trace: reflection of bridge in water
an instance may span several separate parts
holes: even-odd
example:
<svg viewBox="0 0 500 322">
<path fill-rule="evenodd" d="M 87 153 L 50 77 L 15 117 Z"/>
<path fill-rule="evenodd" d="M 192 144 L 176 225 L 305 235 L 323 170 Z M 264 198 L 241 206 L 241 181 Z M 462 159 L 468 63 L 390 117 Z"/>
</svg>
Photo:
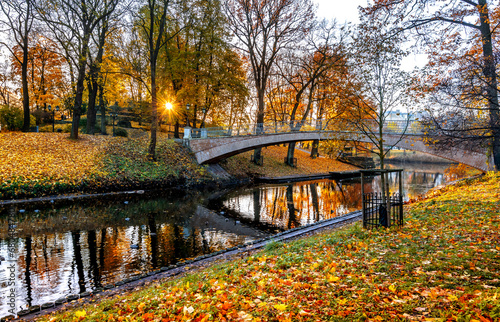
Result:
<svg viewBox="0 0 500 322">
<path fill-rule="evenodd" d="M 372 143 L 368 136 L 360 132 L 344 131 L 320 130 L 305 126 L 299 131 L 293 130 L 286 124 L 258 124 L 239 127 L 224 127 L 195 129 L 185 128 L 185 142 L 190 147 L 199 163 L 213 163 L 231 156 L 257 148 L 266 146 L 293 142 L 321 140 L 342 140 Z M 486 152 L 466 150 L 454 147 L 447 149 L 436 149 L 424 142 L 425 136 L 420 123 L 416 121 L 407 122 L 395 121 L 388 121 L 384 128 L 384 145 L 422 152 L 465 164 L 484 171 L 490 170 L 493 163 L 490 156 L 489 163 Z"/>
<path fill-rule="evenodd" d="M 281 231 L 340 216 L 361 209 L 361 181 L 357 178 L 337 181 L 325 179 L 312 181 L 278 184 L 269 184 L 258 186 L 241 188 L 217 198 L 211 199 L 208 208 L 220 213 L 229 220 L 228 224 L 232 226 L 237 220 L 242 225 L 254 227 L 261 231 Z M 403 181 L 405 200 L 411 199 L 423 194 L 430 189 L 444 183 L 443 172 L 429 173 L 409 170 L 404 172 Z M 364 185 L 364 191 L 369 192 L 380 192 L 380 176 L 368 178 Z M 389 178 L 390 191 L 396 191 L 400 188 L 395 174 L 390 173 Z"/>
</svg>

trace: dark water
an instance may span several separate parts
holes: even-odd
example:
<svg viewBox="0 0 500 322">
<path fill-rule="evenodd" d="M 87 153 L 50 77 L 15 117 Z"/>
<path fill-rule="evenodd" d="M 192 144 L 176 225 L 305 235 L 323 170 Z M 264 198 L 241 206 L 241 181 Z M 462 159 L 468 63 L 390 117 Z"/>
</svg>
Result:
<svg viewBox="0 0 500 322">
<path fill-rule="evenodd" d="M 218 196 L 207 194 L 184 195 L 168 193 L 157 193 L 153 195 L 131 195 L 115 199 L 66 202 L 62 204 L 48 203 L 44 206 L 1 209 L 0 254 L 7 259 L 7 216 L 13 214 L 16 224 L 17 237 L 12 240 L 17 258 L 16 265 L 16 287 L 17 309 L 53 301 L 67 295 L 81 293 L 177 263 L 182 260 L 213 252 L 267 236 L 276 232 L 345 214 L 360 209 L 360 182 L 355 180 L 336 181 L 321 180 L 306 182 L 241 188 Z M 446 166 L 409 169 L 405 165 L 404 187 L 407 197 L 413 197 L 443 183 L 443 172 Z M 0 263 L 0 316 L 8 315 L 6 302 L 9 288 L 7 262 Z M 374 178 L 365 184 L 365 192 L 378 191 L 379 179 Z M 392 188 L 397 187 L 397 182 L 392 182 Z"/>
</svg>

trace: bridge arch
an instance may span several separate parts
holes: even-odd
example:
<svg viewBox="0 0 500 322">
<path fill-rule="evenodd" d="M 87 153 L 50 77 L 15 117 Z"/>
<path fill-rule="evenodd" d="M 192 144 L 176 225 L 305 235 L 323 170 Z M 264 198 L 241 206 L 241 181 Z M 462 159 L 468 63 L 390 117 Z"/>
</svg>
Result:
<svg viewBox="0 0 500 322">
<path fill-rule="evenodd" d="M 234 155 L 261 147 L 292 142 L 319 140 L 337 139 L 337 133 L 326 131 L 302 131 L 296 132 L 277 133 L 260 135 L 250 135 L 195 139 L 188 140 L 189 145 L 199 164 L 214 163 Z M 465 164 L 483 171 L 488 171 L 493 163 L 489 160 L 485 153 L 481 153 L 469 151 L 457 148 L 443 149 L 438 150 L 428 146 L 422 141 L 422 136 L 416 135 L 404 135 L 402 141 L 400 134 L 389 134 L 383 134 L 386 144 L 409 150 L 417 151 L 429 154 Z M 352 134 L 347 140 L 371 143 L 368 137 L 358 134 Z"/>
</svg>

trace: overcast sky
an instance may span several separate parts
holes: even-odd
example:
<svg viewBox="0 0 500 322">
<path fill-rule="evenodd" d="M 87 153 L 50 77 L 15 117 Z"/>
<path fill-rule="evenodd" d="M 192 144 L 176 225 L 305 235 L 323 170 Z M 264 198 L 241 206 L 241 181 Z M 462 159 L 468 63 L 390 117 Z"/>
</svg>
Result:
<svg viewBox="0 0 500 322">
<path fill-rule="evenodd" d="M 312 0 L 318 4 L 318 16 L 329 19 L 336 19 L 339 24 L 343 24 L 345 22 L 359 23 L 358 6 L 367 6 L 368 0 Z M 415 66 L 422 67 L 427 61 L 426 55 L 422 54 L 417 55 L 413 54 L 403 59 L 402 64 L 402 68 L 410 72 Z"/>
<path fill-rule="evenodd" d="M 358 6 L 366 6 L 368 0 L 312 0 L 319 5 L 318 8 L 318 15 L 325 18 L 330 19 L 337 19 L 337 22 L 341 23 L 348 22 L 359 23 L 358 14 Z"/>
</svg>

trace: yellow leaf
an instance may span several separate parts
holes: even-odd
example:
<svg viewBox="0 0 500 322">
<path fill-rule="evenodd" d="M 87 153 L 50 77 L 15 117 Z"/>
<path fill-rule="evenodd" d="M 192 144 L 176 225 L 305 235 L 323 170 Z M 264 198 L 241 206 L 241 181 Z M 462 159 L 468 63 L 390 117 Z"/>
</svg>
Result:
<svg viewBox="0 0 500 322">
<path fill-rule="evenodd" d="M 396 288 L 393 284 L 389 286 L 389 290 L 392 292 L 395 292 L 396 290 Z"/>
<path fill-rule="evenodd" d="M 287 305 L 283 304 L 278 304 L 274 305 L 274 308 L 280 311 L 285 311 L 287 309 Z"/>
<path fill-rule="evenodd" d="M 86 311 L 84 310 L 80 310 L 82 311 L 77 311 L 76 310 L 75 315 L 78 319 L 83 318 L 86 316 Z"/>
<path fill-rule="evenodd" d="M 331 275 L 328 277 L 328 281 L 333 283 L 334 282 L 338 281 L 340 278 L 336 276 Z"/>
<path fill-rule="evenodd" d="M 337 302 L 339 305 L 345 305 L 347 303 L 347 299 L 338 299 Z"/>
</svg>

